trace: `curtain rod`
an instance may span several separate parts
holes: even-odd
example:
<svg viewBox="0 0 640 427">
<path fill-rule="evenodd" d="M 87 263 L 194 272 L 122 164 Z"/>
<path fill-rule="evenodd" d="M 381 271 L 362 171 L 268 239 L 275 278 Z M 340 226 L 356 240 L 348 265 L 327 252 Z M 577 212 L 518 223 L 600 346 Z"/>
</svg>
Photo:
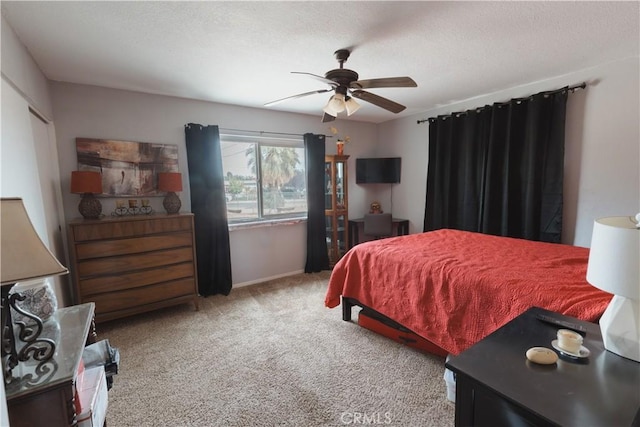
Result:
<svg viewBox="0 0 640 427">
<path fill-rule="evenodd" d="M 569 91 L 572 93 L 579 89 L 586 89 L 586 82 L 582 82 L 582 83 L 571 86 L 564 87 L 559 89 L 541 92 L 538 94 L 550 95 L 562 92 L 563 91 Z M 436 119 L 438 117 L 432 117 L 425 119 L 417 120 L 417 124 L 421 124 L 428 121 Z M 526 97 L 520 98 L 514 98 L 510 101 L 520 101 L 529 99 L 535 95 L 531 95 Z M 455 112 L 445 115 L 446 117 L 466 113 L 466 111 L 462 112 Z M 509 102 L 496 102 L 493 104 L 504 105 Z M 480 110 L 485 107 L 478 107 L 480 108 L 471 109 L 467 110 Z"/>
<path fill-rule="evenodd" d="M 247 133 L 252 133 L 262 135 L 264 134 L 279 135 L 291 136 L 304 137 L 304 134 L 290 133 L 278 132 L 262 131 L 246 130 L 227 128 L 219 128 L 220 131 L 232 132 Z M 327 138 L 333 138 L 333 135 L 323 135 Z"/>
<path fill-rule="evenodd" d="M 294 136 L 299 136 L 301 137 L 305 135 L 301 134 L 291 133 L 278 132 L 260 131 L 246 130 L 236 129 L 224 128 L 220 128 L 221 131 L 249 133 L 253 133 L 262 135 L 263 134 L 281 135 Z"/>
</svg>

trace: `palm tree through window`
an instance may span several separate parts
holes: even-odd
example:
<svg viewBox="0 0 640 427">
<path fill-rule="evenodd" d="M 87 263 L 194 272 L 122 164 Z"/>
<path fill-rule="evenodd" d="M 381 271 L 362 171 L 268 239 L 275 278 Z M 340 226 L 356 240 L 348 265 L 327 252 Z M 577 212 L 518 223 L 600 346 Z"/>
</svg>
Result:
<svg viewBox="0 0 640 427">
<path fill-rule="evenodd" d="M 225 178 L 225 190 L 229 223 L 237 223 L 276 219 L 305 217 L 307 212 L 304 152 L 302 139 L 260 138 L 237 135 L 221 135 L 221 145 Z"/>
</svg>

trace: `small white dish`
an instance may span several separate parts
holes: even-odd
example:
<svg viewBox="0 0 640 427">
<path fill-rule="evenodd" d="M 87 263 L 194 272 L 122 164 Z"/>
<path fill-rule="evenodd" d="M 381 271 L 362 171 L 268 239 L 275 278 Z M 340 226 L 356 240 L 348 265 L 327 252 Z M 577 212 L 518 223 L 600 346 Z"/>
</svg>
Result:
<svg viewBox="0 0 640 427">
<path fill-rule="evenodd" d="M 553 348 L 557 350 L 563 355 L 565 355 L 574 358 L 585 358 L 589 356 L 590 354 L 590 350 L 583 346 L 580 347 L 579 353 L 568 352 L 568 351 L 561 348 L 558 344 L 558 340 L 553 340 L 551 344 L 552 344 Z"/>
</svg>

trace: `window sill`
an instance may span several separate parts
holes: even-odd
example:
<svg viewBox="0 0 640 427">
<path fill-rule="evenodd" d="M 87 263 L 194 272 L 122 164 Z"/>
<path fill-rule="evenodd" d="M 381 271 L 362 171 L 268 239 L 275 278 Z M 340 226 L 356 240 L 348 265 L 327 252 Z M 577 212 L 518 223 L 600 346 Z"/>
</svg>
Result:
<svg viewBox="0 0 640 427">
<path fill-rule="evenodd" d="M 241 223 L 229 224 L 228 228 L 230 232 L 232 231 L 249 229 L 266 227 L 288 225 L 292 225 L 307 221 L 307 217 L 302 217 L 300 218 L 288 218 L 268 220 L 264 220 L 252 222 L 245 222 Z"/>
</svg>

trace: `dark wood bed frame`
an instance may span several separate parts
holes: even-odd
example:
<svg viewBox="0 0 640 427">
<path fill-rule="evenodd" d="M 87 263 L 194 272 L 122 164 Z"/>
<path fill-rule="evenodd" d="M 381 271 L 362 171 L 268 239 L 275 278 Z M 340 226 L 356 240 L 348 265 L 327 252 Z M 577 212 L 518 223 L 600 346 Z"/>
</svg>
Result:
<svg viewBox="0 0 640 427">
<path fill-rule="evenodd" d="M 362 313 L 400 331 L 413 333 L 412 331 L 394 320 L 361 303 L 357 299 L 341 296 L 342 316 L 343 321 L 352 321 L 352 308 L 356 306 L 360 307 Z"/>
<path fill-rule="evenodd" d="M 352 321 L 352 307 L 357 306 L 364 308 L 368 308 L 355 299 L 342 296 L 341 299 L 342 313 L 342 317 L 343 321 Z"/>
<path fill-rule="evenodd" d="M 445 356 L 449 353 L 430 341 L 418 335 L 401 324 L 352 298 L 342 296 L 341 299 L 343 321 L 352 321 L 352 308 L 355 306 L 362 307 L 359 313 L 358 324 L 361 326 L 371 330 L 395 341 L 424 352 L 441 356 Z M 368 319 L 365 323 L 361 323 L 363 318 Z"/>
</svg>

